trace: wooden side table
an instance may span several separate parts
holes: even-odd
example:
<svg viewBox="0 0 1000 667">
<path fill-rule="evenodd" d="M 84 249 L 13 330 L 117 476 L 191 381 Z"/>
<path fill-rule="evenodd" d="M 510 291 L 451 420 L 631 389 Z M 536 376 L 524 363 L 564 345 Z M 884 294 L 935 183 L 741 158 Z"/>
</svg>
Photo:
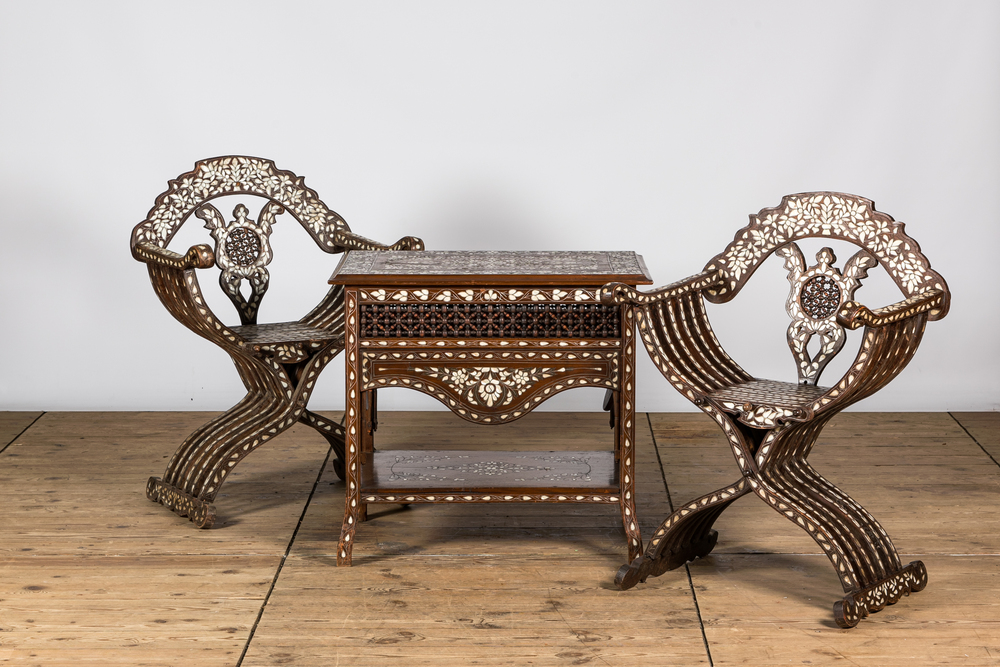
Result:
<svg viewBox="0 0 1000 667">
<path fill-rule="evenodd" d="M 350 565 L 355 531 L 369 503 L 472 503 L 539 502 L 619 504 L 631 560 L 643 552 L 634 499 L 634 329 L 630 309 L 600 303 L 600 286 L 613 281 L 634 285 L 653 283 L 641 257 L 632 252 L 574 252 L 426 251 L 418 253 L 352 252 L 344 257 L 329 282 L 344 285 L 346 354 L 346 509 L 338 552 L 338 565 Z M 402 451 L 374 451 L 376 390 L 385 387 L 406 387 L 434 396 L 463 419 L 482 424 L 499 424 L 519 419 L 554 394 L 576 387 L 603 387 L 609 391 L 605 407 L 611 410 L 615 431 L 614 452 Z"/>
</svg>

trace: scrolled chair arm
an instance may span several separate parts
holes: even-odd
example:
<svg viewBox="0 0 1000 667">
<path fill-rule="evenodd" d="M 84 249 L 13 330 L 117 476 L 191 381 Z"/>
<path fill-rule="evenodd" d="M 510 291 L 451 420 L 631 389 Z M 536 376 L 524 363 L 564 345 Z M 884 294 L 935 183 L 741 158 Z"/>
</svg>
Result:
<svg viewBox="0 0 1000 667">
<path fill-rule="evenodd" d="M 424 250 L 424 244 L 421 238 L 411 236 L 405 236 L 398 240 L 396 243 L 389 247 L 389 250 L 414 251 L 420 251 Z"/>
<path fill-rule="evenodd" d="M 872 328 L 880 328 L 922 313 L 942 308 L 946 301 L 946 294 L 944 290 L 932 289 L 891 305 L 873 310 L 855 301 L 848 301 L 843 304 L 837 314 L 837 322 L 841 325 L 852 330 L 865 326 Z"/>
<path fill-rule="evenodd" d="M 605 284 L 601 289 L 601 301 L 609 305 L 632 304 L 646 304 L 670 299 L 710 287 L 722 281 L 722 276 L 718 270 L 710 270 L 692 276 L 649 292 L 641 292 L 626 284 L 617 282 Z"/>
<path fill-rule="evenodd" d="M 140 242 L 133 245 L 132 253 L 136 260 L 149 264 L 154 264 L 165 267 L 183 270 L 194 268 L 211 268 L 215 263 L 215 257 L 212 249 L 209 245 L 201 244 L 193 246 L 183 255 L 151 243 L 145 242 Z"/>
<path fill-rule="evenodd" d="M 411 250 L 418 251 L 424 249 L 423 241 L 417 237 L 409 236 L 403 237 L 391 245 L 382 244 L 349 231 L 338 230 L 334 238 L 334 244 L 347 250 L 383 250 L 388 251 Z"/>
</svg>

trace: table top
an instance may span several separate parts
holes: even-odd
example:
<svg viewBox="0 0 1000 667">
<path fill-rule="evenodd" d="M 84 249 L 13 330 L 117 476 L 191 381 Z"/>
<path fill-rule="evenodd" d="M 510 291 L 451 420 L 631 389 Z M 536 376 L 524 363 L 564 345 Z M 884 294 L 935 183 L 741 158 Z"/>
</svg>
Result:
<svg viewBox="0 0 1000 667">
<path fill-rule="evenodd" d="M 392 252 L 356 250 L 346 254 L 329 280 L 330 284 L 371 285 L 425 285 L 458 282 L 464 285 L 602 285 L 608 282 L 621 282 L 633 285 L 650 285 L 653 281 L 641 256 L 631 251 L 407 251 Z"/>
</svg>

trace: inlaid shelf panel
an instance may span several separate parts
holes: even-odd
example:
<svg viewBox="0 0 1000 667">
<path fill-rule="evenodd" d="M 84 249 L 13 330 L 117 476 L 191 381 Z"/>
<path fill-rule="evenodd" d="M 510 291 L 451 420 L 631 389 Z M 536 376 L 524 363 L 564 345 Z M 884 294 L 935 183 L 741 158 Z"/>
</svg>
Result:
<svg viewBox="0 0 1000 667">
<path fill-rule="evenodd" d="M 363 488 L 371 493 L 362 494 L 365 500 L 420 502 L 478 502 L 540 500 L 568 502 L 618 502 L 619 486 L 613 451 L 546 451 L 426 450 L 418 451 L 390 450 L 374 452 L 370 465 L 364 466 Z M 547 488 L 545 493 L 538 493 L 539 488 Z"/>
</svg>

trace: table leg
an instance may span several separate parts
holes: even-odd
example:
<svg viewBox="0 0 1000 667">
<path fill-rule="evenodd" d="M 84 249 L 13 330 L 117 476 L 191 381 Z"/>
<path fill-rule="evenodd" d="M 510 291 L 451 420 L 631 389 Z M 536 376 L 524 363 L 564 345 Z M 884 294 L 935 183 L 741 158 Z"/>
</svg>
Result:
<svg viewBox="0 0 1000 667">
<path fill-rule="evenodd" d="M 632 309 L 622 307 L 622 347 L 619 383 L 616 428 L 616 448 L 619 455 L 620 502 L 622 517 L 628 543 L 629 562 L 642 554 L 642 543 L 638 521 L 636 516 L 634 495 L 635 489 L 635 406 L 634 402 L 635 390 L 635 364 L 634 327 Z"/>
<path fill-rule="evenodd" d="M 363 470 L 367 466 L 373 465 L 374 441 L 374 433 L 377 428 L 376 389 L 361 392 L 360 409 L 361 418 L 359 439 L 360 445 L 359 467 Z M 358 523 L 367 521 L 367 504 L 359 498 Z"/>
<path fill-rule="evenodd" d="M 360 489 L 361 465 L 363 458 L 361 454 L 361 436 L 362 428 L 360 378 L 360 361 L 357 336 L 359 316 L 357 290 L 345 290 L 345 347 L 346 385 L 345 448 L 346 462 L 345 514 L 337 554 L 337 566 L 350 566 L 355 530 L 360 517 Z"/>
</svg>

